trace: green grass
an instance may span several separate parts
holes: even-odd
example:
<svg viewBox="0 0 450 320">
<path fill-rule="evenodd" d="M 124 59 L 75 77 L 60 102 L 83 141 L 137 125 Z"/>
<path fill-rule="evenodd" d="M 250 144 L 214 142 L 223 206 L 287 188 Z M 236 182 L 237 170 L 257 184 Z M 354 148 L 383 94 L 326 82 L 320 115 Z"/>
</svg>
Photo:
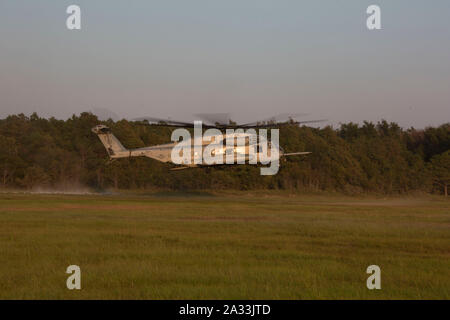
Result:
<svg viewBox="0 0 450 320">
<path fill-rule="evenodd" d="M 433 197 L 419 198 L 386 199 L 313 196 L 224 195 L 170 196 L 87 196 L 0 194 L 0 298 L 7 299 L 303 299 L 450 299 L 450 201 Z M 80 265 L 82 274 L 82 291 L 66 289 L 66 267 L 72 264 Z M 373 264 L 381 266 L 381 290 L 367 290 L 366 285 L 366 267 Z"/>
</svg>

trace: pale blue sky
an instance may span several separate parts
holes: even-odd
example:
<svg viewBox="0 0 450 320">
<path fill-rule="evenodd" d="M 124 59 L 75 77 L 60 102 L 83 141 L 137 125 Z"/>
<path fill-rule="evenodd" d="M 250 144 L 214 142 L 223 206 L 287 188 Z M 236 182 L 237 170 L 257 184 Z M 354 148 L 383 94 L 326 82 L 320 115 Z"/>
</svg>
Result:
<svg viewBox="0 0 450 320">
<path fill-rule="evenodd" d="M 450 0 L 394 0 L 385 1 L 347 0 L 343 1 L 297 0 L 204 0 L 112 1 L 0 0 L 0 118 L 12 113 L 37 111 L 40 115 L 61 118 L 93 108 L 107 108 L 123 117 L 154 116 L 186 119 L 192 113 L 231 112 L 236 120 L 249 120 L 263 118 L 279 113 L 309 112 L 312 118 L 328 118 L 333 125 L 341 122 L 385 119 L 398 122 L 403 126 L 425 127 L 450 121 Z M 71 4 L 80 5 L 82 12 L 82 31 L 66 30 L 66 7 Z M 366 8 L 371 4 L 378 4 L 382 11 L 382 31 L 366 30 Z"/>
</svg>

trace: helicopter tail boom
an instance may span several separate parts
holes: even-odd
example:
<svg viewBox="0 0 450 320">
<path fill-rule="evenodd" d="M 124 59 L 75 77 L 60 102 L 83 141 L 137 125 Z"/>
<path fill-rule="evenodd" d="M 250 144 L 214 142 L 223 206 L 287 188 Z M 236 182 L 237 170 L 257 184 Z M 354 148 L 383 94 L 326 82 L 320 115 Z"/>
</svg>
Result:
<svg viewBox="0 0 450 320">
<path fill-rule="evenodd" d="M 121 158 L 130 156 L 130 150 L 126 149 L 116 137 L 112 133 L 109 127 L 102 125 L 98 125 L 91 129 L 99 138 L 102 143 L 106 149 L 110 158 Z"/>
</svg>

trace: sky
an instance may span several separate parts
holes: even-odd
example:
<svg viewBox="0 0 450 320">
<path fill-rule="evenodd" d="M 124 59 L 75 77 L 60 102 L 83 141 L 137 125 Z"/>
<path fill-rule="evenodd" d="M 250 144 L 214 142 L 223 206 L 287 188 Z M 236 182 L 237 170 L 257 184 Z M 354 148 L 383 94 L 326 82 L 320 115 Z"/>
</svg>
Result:
<svg viewBox="0 0 450 320">
<path fill-rule="evenodd" d="M 450 0 L 347 0 L 343 1 L 329 0 L 136 0 L 130 1 L 0 0 L 0 119 L 12 114 L 37 112 L 40 116 L 64 119 L 84 111 L 105 110 L 127 119 L 145 116 L 189 120 L 197 113 L 230 113 L 235 121 L 248 122 L 266 118 L 279 113 L 308 113 L 303 119 L 329 119 L 326 123 L 337 127 L 339 123 L 386 120 L 396 122 L 405 127 L 422 128 L 450 122 Z M 380 5 L 382 30 L 369 31 L 366 26 L 366 8 L 373 4 Z M 81 30 L 68 30 L 66 26 L 66 8 L 73 3 L 81 7 Z"/>
</svg>

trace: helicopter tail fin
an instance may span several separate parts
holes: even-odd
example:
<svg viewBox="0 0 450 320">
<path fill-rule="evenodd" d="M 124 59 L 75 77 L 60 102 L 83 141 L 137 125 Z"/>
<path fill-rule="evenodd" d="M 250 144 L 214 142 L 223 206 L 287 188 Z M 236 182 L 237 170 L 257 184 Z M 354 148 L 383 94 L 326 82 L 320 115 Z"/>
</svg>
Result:
<svg viewBox="0 0 450 320">
<path fill-rule="evenodd" d="M 110 158 L 115 158 L 130 157 L 130 151 L 124 147 L 121 143 L 112 133 L 110 128 L 104 125 L 98 125 L 94 127 L 93 126 L 92 130 L 99 138 L 102 143 L 106 149 Z"/>
</svg>

